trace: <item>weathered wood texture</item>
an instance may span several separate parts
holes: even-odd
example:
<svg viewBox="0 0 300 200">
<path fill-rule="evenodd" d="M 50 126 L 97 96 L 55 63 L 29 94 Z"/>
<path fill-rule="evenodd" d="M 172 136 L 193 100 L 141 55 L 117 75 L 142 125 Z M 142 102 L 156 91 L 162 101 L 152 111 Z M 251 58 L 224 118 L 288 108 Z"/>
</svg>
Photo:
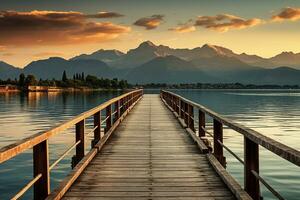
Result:
<svg viewBox="0 0 300 200">
<path fill-rule="evenodd" d="M 95 157 L 71 187 L 63 199 L 174 199 L 235 199 L 233 195 L 210 165 L 205 154 L 201 154 L 197 146 L 175 119 L 174 115 L 164 106 L 158 95 L 144 95 L 143 99 L 136 106 L 129 114 L 128 116 L 120 125 L 99 154 Z"/>
</svg>

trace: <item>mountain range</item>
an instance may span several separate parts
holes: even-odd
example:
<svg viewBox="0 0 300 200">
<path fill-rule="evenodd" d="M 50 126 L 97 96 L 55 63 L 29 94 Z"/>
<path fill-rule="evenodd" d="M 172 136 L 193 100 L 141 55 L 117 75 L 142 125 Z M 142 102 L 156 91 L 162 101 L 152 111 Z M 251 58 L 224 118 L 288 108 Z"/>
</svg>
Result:
<svg viewBox="0 0 300 200">
<path fill-rule="evenodd" d="M 126 53 L 116 50 L 104 50 L 102 49 L 91 54 L 82 54 L 68 60 L 57 57 L 52 57 L 44 60 L 40 60 L 32 62 L 22 69 L 0 62 L 0 78 L 13 78 L 17 77 L 19 73 L 32 74 L 39 78 L 46 79 L 60 79 L 64 69 L 70 78 L 73 74 L 82 72 L 100 77 L 112 78 L 115 77 L 125 79 L 132 83 L 193 83 L 197 82 L 218 83 L 229 83 L 238 82 L 246 84 L 300 84 L 300 53 L 284 52 L 268 59 L 256 55 L 240 54 L 235 53 L 231 50 L 220 46 L 206 44 L 201 47 L 190 49 L 176 49 L 161 45 L 156 45 L 149 41 L 145 41 L 136 48 L 130 50 Z"/>
</svg>

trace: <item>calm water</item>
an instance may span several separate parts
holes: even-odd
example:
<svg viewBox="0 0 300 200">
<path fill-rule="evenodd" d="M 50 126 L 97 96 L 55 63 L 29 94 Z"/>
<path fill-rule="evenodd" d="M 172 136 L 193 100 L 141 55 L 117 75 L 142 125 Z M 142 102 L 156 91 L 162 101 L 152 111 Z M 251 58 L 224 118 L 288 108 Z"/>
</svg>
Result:
<svg viewBox="0 0 300 200">
<path fill-rule="evenodd" d="M 234 120 L 243 124 L 296 149 L 300 151 L 300 91 L 256 90 L 245 91 L 219 90 L 176 90 L 174 91 L 196 102 L 198 102 Z M 121 93 L 94 92 L 92 93 L 55 93 L 51 94 L 41 93 L 34 93 L 29 95 L 13 94 L 0 94 L 0 148 L 17 140 L 47 129 L 99 104 L 112 97 Z M 300 199 L 300 169 L 260 147 L 260 173 L 265 179 L 268 182 L 287 199 Z M 8 199 L 32 178 L 32 152 L 28 151 L 1 165 L 0 166 L 0 199 Z M 50 140 L 50 163 L 57 159 L 74 141 L 74 129 L 72 128 L 56 136 Z M 224 141 L 226 145 L 243 158 L 243 138 L 240 134 L 225 128 L 224 133 Z M 64 177 L 70 170 L 70 159 L 74 152 L 71 152 L 68 157 L 58 164 L 56 168 L 51 172 L 51 187 L 54 188 Z M 233 157 L 225 152 L 227 161 L 227 170 L 243 185 L 243 169 L 241 164 Z M 262 190 L 264 199 L 273 199 L 273 196 L 262 186 Z M 31 197 L 31 191 L 29 191 L 23 199 L 27 199 Z M 91 142 L 87 141 L 86 145 L 88 150 Z M 152 93 L 158 93 L 158 90 L 145 92 Z M 91 125 L 92 121 L 88 119 L 87 126 Z M 211 124 L 211 119 L 207 119 L 210 126 Z"/>
</svg>

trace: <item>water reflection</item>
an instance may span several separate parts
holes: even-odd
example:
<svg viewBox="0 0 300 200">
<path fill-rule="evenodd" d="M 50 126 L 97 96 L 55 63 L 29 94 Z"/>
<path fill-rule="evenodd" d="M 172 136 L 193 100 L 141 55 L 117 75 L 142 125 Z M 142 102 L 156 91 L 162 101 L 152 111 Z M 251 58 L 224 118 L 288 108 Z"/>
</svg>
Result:
<svg viewBox="0 0 300 200">
<path fill-rule="evenodd" d="M 6 93 L 0 94 L 0 147 L 13 143 L 18 140 L 38 132 L 44 131 L 85 111 L 92 108 L 113 97 L 121 94 L 123 92 L 89 92 L 49 93 L 38 92 L 34 93 Z M 0 165 L 0 199 L 7 199 L 11 197 L 29 181 L 32 179 L 32 150 L 29 150 L 24 153 Z M 74 127 L 71 128 L 55 136 L 49 140 L 49 145 L 50 163 L 54 162 L 67 148 L 73 144 L 75 139 L 74 134 Z M 56 187 L 61 179 L 62 180 L 70 170 L 71 157 L 75 152 L 71 152 L 66 158 L 57 165 L 51 173 L 51 188 Z M 30 199 L 32 196 L 32 191 L 29 191 L 24 197 L 24 199 Z M 90 138 L 87 138 L 86 145 L 86 150 L 90 149 Z M 87 120 L 87 129 L 92 121 Z"/>
<path fill-rule="evenodd" d="M 187 98 L 206 106 L 219 113 L 233 120 L 256 130 L 267 136 L 272 138 L 296 149 L 300 151 L 300 139 L 299 135 L 300 131 L 300 90 L 290 91 L 264 91 L 260 90 L 256 91 L 230 91 L 226 90 L 222 91 L 192 90 L 175 90 L 175 92 L 182 95 Z M 260 174 L 279 192 L 287 199 L 298 199 L 300 195 L 300 169 L 260 146 Z M 238 133 L 225 127 L 224 134 L 224 143 L 241 158 L 243 158 L 243 137 Z M 227 169 L 243 186 L 243 167 L 235 158 L 225 151 L 227 162 Z M 264 199 L 275 199 L 264 186 L 261 187 Z M 208 127 L 212 130 L 212 119 L 208 117 Z"/>
</svg>

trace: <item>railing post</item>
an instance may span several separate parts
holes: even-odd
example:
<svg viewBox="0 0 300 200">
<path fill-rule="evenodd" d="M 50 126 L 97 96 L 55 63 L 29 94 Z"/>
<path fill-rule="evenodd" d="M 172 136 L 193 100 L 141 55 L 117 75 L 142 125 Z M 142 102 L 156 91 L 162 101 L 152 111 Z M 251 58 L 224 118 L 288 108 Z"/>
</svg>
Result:
<svg viewBox="0 0 300 200">
<path fill-rule="evenodd" d="M 124 108 L 123 104 L 124 105 L 123 101 L 124 103 L 123 99 L 124 98 L 120 99 L 120 108 L 121 106 L 120 110 L 120 114 L 121 116 L 124 112 L 123 113 Z"/>
<path fill-rule="evenodd" d="M 188 122 L 188 126 L 191 130 L 195 131 L 194 122 L 194 109 L 192 105 L 188 104 L 187 103 L 188 107 L 188 120 L 189 118 Z"/>
<path fill-rule="evenodd" d="M 253 175 L 252 170 L 256 172 L 257 173 L 259 173 L 259 145 L 254 142 L 246 137 L 244 137 L 244 181 L 245 191 L 255 200 L 259 200 L 260 198 L 260 189 L 259 180 Z"/>
<path fill-rule="evenodd" d="M 116 113 L 114 118 L 114 122 L 116 122 L 120 117 L 120 103 L 119 99 L 116 103 L 115 101 L 115 109 Z"/>
<path fill-rule="evenodd" d="M 175 105 L 174 96 L 172 94 L 171 99 L 172 103 L 171 106 L 174 112 L 175 110 Z"/>
<path fill-rule="evenodd" d="M 189 123 L 187 122 L 189 121 L 188 114 L 188 105 L 185 101 L 184 106 L 184 120 L 186 125 L 188 126 Z"/>
<path fill-rule="evenodd" d="M 176 101 L 177 105 L 177 113 L 179 116 L 180 110 L 180 100 L 178 96 L 177 99 L 177 103 Z"/>
<path fill-rule="evenodd" d="M 218 141 L 222 142 L 223 144 L 223 124 L 217 120 L 215 119 L 213 120 L 214 134 L 214 155 L 217 159 L 222 165 L 225 169 L 226 165 L 226 160 L 224 156 L 223 155 L 223 148 L 219 142 Z"/>
<path fill-rule="evenodd" d="M 106 107 L 106 119 L 107 117 L 106 122 L 105 133 L 107 133 L 111 127 L 112 126 L 111 113 L 111 105 L 110 105 Z"/>
<path fill-rule="evenodd" d="M 42 175 L 40 179 L 34 183 L 34 200 L 41 200 L 46 198 L 50 193 L 50 185 L 49 164 L 48 143 L 48 141 L 46 140 L 38 144 L 33 147 L 33 159 L 34 177 L 38 176 L 40 174 Z"/>
<path fill-rule="evenodd" d="M 94 114 L 94 127 L 98 127 L 94 130 L 94 139 L 92 141 L 92 147 L 100 141 L 101 137 L 101 111 L 100 111 Z"/>
<path fill-rule="evenodd" d="M 205 137 L 205 131 L 201 128 L 204 127 L 205 129 L 205 113 L 200 110 L 199 111 L 199 116 L 198 114 L 199 118 L 198 116 L 199 124 L 199 137 Z"/>
<path fill-rule="evenodd" d="M 178 114 L 181 119 L 182 117 L 182 102 L 179 98 L 179 110 Z"/>
<path fill-rule="evenodd" d="M 74 168 L 81 160 L 84 156 L 85 142 L 84 130 L 85 126 L 85 120 L 83 120 L 79 122 L 75 125 L 76 131 L 76 142 L 80 141 L 80 142 L 76 147 L 76 154 L 72 159 L 72 168 Z"/>
</svg>

